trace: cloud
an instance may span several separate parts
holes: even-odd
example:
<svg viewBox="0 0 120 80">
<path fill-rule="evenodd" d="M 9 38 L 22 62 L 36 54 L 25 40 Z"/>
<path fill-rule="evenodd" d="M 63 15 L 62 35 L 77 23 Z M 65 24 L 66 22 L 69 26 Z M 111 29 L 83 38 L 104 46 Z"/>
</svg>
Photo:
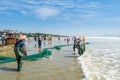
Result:
<svg viewBox="0 0 120 80">
<path fill-rule="evenodd" d="M 12 0 L 14 1 L 2 0 L 0 3 L 0 12 L 5 12 L 2 14 L 9 13 L 14 14 L 15 10 L 17 12 L 19 12 L 23 14 L 25 14 L 26 11 L 27 13 L 26 9 L 27 11 L 27 6 L 29 5 L 22 4 L 18 1 Z M 24 11 L 25 12 L 23 12 L 23 11 Z"/>
<path fill-rule="evenodd" d="M 39 5 L 37 4 L 46 5 L 63 5 L 61 6 L 65 5 L 69 5 L 75 2 L 72 0 L 67 1 L 65 0 L 22 0 L 22 2 L 24 2 L 28 4 L 32 4 L 37 5 L 35 4 Z"/>
<path fill-rule="evenodd" d="M 120 23 L 120 17 L 104 17 L 106 18 L 102 18 L 102 22 L 103 21 L 107 23 Z"/>
<path fill-rule="evenodd" d="M 5 13 L 5 12 L 9 12 L 14 14 L 16 13 L 14 13 L 15 11 L 18 12 L 24 15 L 29 15 L 33 17 L 37 16 L 38 17 L 42 19 L 48 19 L 52 17 L 57 18 L 57 19 L 53 19 L 55 20 L 59 20 L 58 19 L 62 20 L 66 20 L 70 21 L 70 19 L 74 19 L 73 20 L 77 18 L 81 18 L 85 20 L 87 19 L 87 20 L 95 17 L 96 15 L 97 17 L 97 12 L 101 7 L 102 6 L 103 6 L 100 2 L 96 1 L 93 2 L 93 1 L 86 2 L 86 0 L 68 0 L 70 1 L 62 0 L 19 0 L 21 1 L 13 0 L 12 1 L 6 0 L 2 0 L 0 3 L 0 13 L 6 14 Z M 58 18 L 58 14 L 60 17 Z M 11 12 L 13 11 L 14 11 L 14 12 Z M 95 16 L 94 14 L 95 12 Z"/>
<path fill-rule="evenodd" d="M 56 16 L 60 13 L 59 12 L 56 8 L 46 7 L 42 7 L 40 8 L 35 11 L 38 16 L 42 19 L 47 19 L 47 18 Z"/>
<path fill-rule="evenodd" d="M 25 11 L 19 11 L 23 14 L 27 14 L 29 12 Z"/>
</svg>

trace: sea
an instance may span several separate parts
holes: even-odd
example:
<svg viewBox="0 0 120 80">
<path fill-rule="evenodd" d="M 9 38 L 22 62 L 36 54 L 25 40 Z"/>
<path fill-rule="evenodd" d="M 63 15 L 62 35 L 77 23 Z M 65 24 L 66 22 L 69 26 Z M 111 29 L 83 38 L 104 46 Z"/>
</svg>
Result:
<svg viewBox="0 0 120 80">
<path fill-rule="evenodd" d="M 86 50 L 84 54 L 85 55 L 83 55 L 79 57 L 78 56 L 78 60 L 79 62 L 77 63 L 81 64 L 81 68 L 83 72 L 84 78 L 81 80 L 120 80 L 120 38 L 118 37 L 89 37 L 88 36 L 87 41 L 91 43 L 88 45 L 86 45 Z"/>
</svg>

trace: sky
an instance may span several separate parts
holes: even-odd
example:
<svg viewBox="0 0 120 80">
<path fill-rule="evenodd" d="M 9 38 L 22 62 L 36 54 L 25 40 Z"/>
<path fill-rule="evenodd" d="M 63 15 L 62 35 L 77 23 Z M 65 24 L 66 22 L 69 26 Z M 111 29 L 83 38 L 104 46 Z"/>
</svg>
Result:
<svg viewBox="0 0 120 80">
<path fill-rule="evenodd" d="M 35 32 L 48 33 L 52 34 L 67 35 L 75 36 L 76 35 L 94 36 L 109 35 L 113 35 L 120 34 L 120 0 L 0 0 L 0 30 L 8 29 L 12 30 L 16 30 L 29 33 L 30 32 L 34 33 Z"/>
</svg>

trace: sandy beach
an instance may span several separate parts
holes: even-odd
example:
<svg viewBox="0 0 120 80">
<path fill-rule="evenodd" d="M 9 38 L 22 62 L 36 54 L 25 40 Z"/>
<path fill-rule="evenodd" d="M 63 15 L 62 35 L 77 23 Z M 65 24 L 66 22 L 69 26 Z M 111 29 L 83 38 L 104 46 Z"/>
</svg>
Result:
<svg viewBox="0 0 120 80">
<path fill-rule="evenodd" d="M 0 79 L 5 80 L 9 80 L 7 79 L 12 80 L 82 80 L 83 77 L 81 69 L 81 65 L 79 64 L 78 63 L 77 56 L 75 56 L 73 55 L 72 46 L 66 46 L 68 47 L 63 47 L 62 49 L 58 51 L 53 49 L 54 50 L 50 50 L 52 51 L 52 56 L 48 58 L 43 58 L 33 61 L 24 61 L 22 70 L 21 72 L 17 72 L 16 70 L 16 66 L 17 66 L 16 62 L 12 62 L 3 64 L 0 64 Z M 5 46 L 0 48 L 0 51 L 1 49 L 0 55 L 7 56 L 9 56 L 14 57 L 13 46 L 13 45 L 11 46 Z M 32 47 L 33 51 L 29 49 L 28 49 L 30 54 L 31 53 L 34 51 L 35 53 L 39 51 L 38 50 L 36 47 Z M 29 45 L 33 45 L 34 41 L 33 42 Z M 54 42 L 53 44 L 55 44 Z M 63 42 L 62 44 L 64 44 Z M 29 48 L 31 48 L 30 46 Z"/>
</svg>

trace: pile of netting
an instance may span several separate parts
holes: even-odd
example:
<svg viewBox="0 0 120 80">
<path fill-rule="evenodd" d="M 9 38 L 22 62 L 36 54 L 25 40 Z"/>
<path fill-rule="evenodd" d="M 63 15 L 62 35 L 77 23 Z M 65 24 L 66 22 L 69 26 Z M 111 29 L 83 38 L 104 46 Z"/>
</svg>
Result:
<svg viewBox="0 0 120 80">
<path fill-rule="evenodd" d="M 57 45 L 53 47 L 49 48 L 47 48 L 43 49 L 41 53 L 37 53 L 32 55 L 29 55 L 23 58 L 23 60 L 26 60 L 31 61 L 39 59 L 39 58 L 48 57 L 52 55 L 52 52 L 49 50 L 52 49 L 61 50 L 61 47 L 69 46 L 73 46 L 73 44 L 69 44 L 65 45 Z M 5 63 L 16 61 L 16 58 L 4 56 L 0 56 L 0 64 Z M 85 43 L 88 44 L 90 43 Z"/>
</svg>

